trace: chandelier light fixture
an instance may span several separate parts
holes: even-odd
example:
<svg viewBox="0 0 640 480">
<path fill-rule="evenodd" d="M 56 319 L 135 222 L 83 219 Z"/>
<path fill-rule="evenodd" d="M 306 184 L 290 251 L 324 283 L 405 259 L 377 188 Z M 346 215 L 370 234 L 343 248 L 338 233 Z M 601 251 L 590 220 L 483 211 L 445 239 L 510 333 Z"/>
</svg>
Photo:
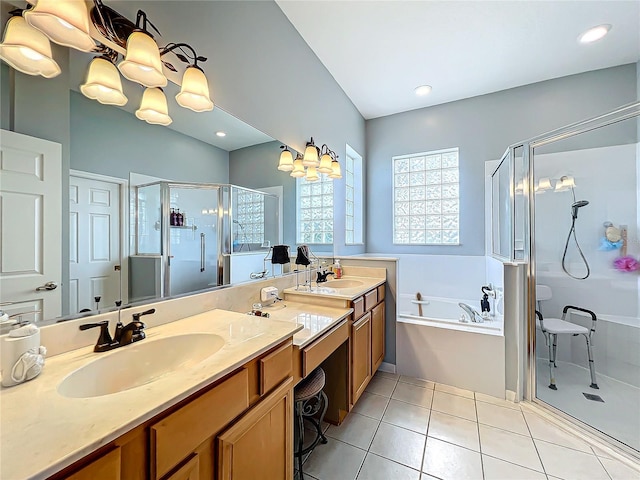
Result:
<svg viewBox="0 0 640 480">
<path fill-rule="evenodd" d="M 30 75 L 40 75 L 48 79 L 60 74 L 60 68 L 53 58 L 50 41 L 85 52 L 95 51 L 98 55 L 90 61 L 84 84 L 80 85 L 80 90 L 86 97 L 107 105 L 124 106 L 127 102 L 120 76 L 146 87 L 141 106 L 136 112 L 137 117 L 152 124 L 169 125 L 172 121 L 168 112 L 167 100 L 161 88 L 169 84 L 164 69 L 178 73 L 178 69 L 164 57 L 170 53 L 186 65 L 180 84 L 181 90 L 175 97 L 177 104 L 195 112 L 211 111 L 214 107 L 206 75 L 199 64 L 207 61 L 206 57 L 198 55 L 193 47 L 185 43 L 169 43 L 161 48 L 147 28 L 162 36 L 143 10 L 138 10 L 135 23 L 103 4 L 102 0 L 35 0 L 35 6 L 11 11 L 12 16 L 6 24 L 0 49 L 0 59 L 17 70 Z M 91 21 L 97 32 L 89 30 Z M 124 58 L 115 66 L 120 55 Z"/>
<path fill-rule="evenodd" d="M 305 176 L 306 174 L 305 169 L 303 163 L 303 158 L 302 156 L 299 152 L 296 158 L 293 163 L 293 168 L 291 171 L 290 176 L 294 177 L 295 178 L 300 178 Z"/>
<path fill-rule="evenodd" d="M 319 149 L 315 145 L 312 136 L 309 143 L 307 141 L 303 159 L 303 165 L 306 167 L 311 167 L 309 166 L 317 167 L 319 163 Z"/>
<path fill-rule="evenodd" d="M 304 177 L 307 182 L 312 182 L 320 180 L 320 174 L 325 174 L 329 178 L 334 179 L 338 179 L 342 178 L 340 165 L 338 161 L 338 155 L 325 144 L 319 149 L 314 143 L 312 137 L 306 145 L 304 154 L 298 153 L 294 161 L 293 154 L 289 149 L 287 145 L 280 145 L 282 150 L 277 168 L 281 171 L 290 172 L 290 176 L 296 178 L 300 178 Z"/>
<path fill-rule="evenodd" d="M 294 161 L 292 153 L 285 144 L 280 147 L 283 151 L 281 153 L 278 166 L 278 170 L 283 171 L 292 171 L 294 168 Z"/>
</svg>

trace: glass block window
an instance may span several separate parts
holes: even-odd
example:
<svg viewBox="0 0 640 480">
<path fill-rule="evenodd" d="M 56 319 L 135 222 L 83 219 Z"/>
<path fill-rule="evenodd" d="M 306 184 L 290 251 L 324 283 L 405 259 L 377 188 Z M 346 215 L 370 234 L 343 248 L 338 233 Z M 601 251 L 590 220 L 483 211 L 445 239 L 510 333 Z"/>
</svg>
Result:
<svg viewBox="0 0 640 480">
<path fill-rule="evenodd" d="M 348 144 L 346 147 L 345 176 L 345 244 L 363 244 L 363 189 L 362 166 L 362 157 L 355 152 Z"/>
<path fill-rule="evenodd" d="M 459 245 L 459 189 L 458 148 L 444 150 L 393 157 L 393 209 L 394 215 L 393 244 L 422 245 Z"/>
<path fill-rule="evenodd" d="M 240 245 L 247 244 L 262 244 L 264 241 L 264 194 L 238 189 L 237 190 L 237 211 L 235 217 L 238 223 L 235 223 L 234 242 Z"/>
<path fill-rule="evenodd" d="M 305 177 L 297 178 L 297 204 L 298 208 L 297 217 L 298 226 L 297 233 L 297 243 L 314 244 L 333 244 L 333 225 L 334 185 L 333 180 L 324 175 L 320 175 L 320 180 L 308 183 Z"/>
</svg>

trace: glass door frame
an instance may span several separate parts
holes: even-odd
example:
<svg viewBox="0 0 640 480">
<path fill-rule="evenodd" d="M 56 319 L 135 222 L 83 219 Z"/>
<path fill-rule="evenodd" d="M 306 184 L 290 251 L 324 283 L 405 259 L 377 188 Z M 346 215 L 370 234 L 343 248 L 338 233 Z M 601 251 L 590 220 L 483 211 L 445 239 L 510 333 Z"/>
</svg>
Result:
<svg viewBox="0 0 640 480">
<path fill-rule="evenodd" d="M 536 148 L 636 117 L 640 117 L 640 102 L 635 102 L 599 116 L 569 125 L 549 132 L 512 146 L 523 145 L 525 154 L 525 175 L 524 182 L 528 187 L 528 233 L 526 241 L 528 245 L 528 258 L 525 287 L 526 309 L 526 357 L 525 364 L 527 368 L 524 389 L 524 398 L 566 421 L 570 424 L 586 431 L 604 442 L 613 446 L 634 458 L 640 460 L 640 453 L 634 449 L 588 424 L 537 398 L 536 367 L 536 265 L 535 242 L 535 190 L 534 167 L 535 161 L 534 152 Z M 513 213 L 514 219 L 516 214 L 515 209 Z M 640 138 L 635 139 L 640 143 Z"/>
</svg>

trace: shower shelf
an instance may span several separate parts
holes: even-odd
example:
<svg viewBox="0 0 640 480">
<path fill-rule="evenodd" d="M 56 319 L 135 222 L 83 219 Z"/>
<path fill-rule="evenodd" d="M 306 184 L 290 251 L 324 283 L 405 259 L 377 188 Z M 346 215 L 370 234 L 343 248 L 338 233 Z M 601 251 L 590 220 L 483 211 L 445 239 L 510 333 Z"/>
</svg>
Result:
<svg viewBox="0 0 640 480">
<path fill-rule="evenodd" d="M 182 229 L 195 231 L 198 227 L 195 225 L 184 226 L 180 226 L 170 225 L 169 228 L 172 229 Z M 160 222 L 156 222 L 154 226 L 154 229 L 159 232 L 161 227 Z"/>
</svg>

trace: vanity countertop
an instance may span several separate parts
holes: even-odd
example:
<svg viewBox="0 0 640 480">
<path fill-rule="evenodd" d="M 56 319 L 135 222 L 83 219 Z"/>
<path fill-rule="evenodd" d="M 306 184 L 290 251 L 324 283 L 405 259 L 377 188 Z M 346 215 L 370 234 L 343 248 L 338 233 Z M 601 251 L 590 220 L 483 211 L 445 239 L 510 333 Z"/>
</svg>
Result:
<svg viewBox="0 0 640 480">
<path fill-rule="evenodd" d="M 293 344 L 301 348 L 309 344 L 330 330 L 353 312 L 353 308 L 341 308 L 321 306 L 302 303 L 288 300 L 264 307 L 262 311 L 268 313 L 273 320 L 301 324 L 304 328 L 296 333 L 293 338 Z"/>
<path fill-rule="evenodd" d="M 302 287 L 296 291 L 296 287 L 291 287 L 284 290 L 284 293 L 289 296 L 300 295 L 308 298 L 313 297 L 317 298 L 322 297 L 342 299 L 351 301 L 364 294 L 374 288 L 385 283 L 385 277 L 374 277 L 364 276 L 346 275 L 339 279 L 332 279 L 318 285 L 313 281 L 311 291 Z M 352 280 L 360 282 L 357 286 L 342 288 L 335 288 L 332 286 L 333 282 L 347 281 Z"/>
<path fill-rule="evenodd" d="M 0 390 L 2 427 L 0 431 L 0 479 L 19 479 L 45 478 L 69 465 L 224 376 L 301 330 L 303 326 L 290 321 L 286 322 L 221 310 L 212 310 L 207 312 L 147 330 L 147 338 L 144 342 L 165 337 L 195 333 L 210 333 L 220 335 L 225 342 L 222 349 L 194 366 L 186 367 L 142 386 L 103 396 L 88 398 L 67 398 L 57 392 L 58 385 L 70 373 L 92 361 L 131 347 L 127 346 L 105 353 L 94 353 L 92 346 L 71 351 L 48 359 L 42 374 L 31 382 Z"/>
</svg>

